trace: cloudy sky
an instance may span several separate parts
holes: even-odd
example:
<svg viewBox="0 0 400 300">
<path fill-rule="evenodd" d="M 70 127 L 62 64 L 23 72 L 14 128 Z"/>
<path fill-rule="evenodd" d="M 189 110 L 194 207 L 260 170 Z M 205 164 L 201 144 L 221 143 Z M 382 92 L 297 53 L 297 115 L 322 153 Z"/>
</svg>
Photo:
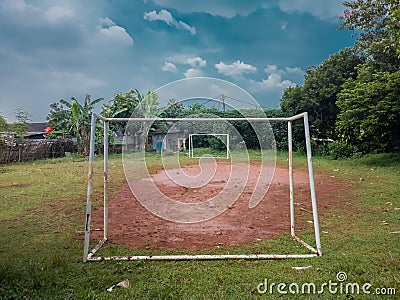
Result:
<svg viewBox="0 0 400 300">
<path fill-rule="evenodd" d="M 44 121 L 52 102 L 73 97 L 81 100 L 87 92 L 94 98 L 104 97 L 107 102 L 114 94 L 136 88 L 145 93 L 176 80 L 194 77 L 213 77 L 234 83 L 247 91 L 265 108 L 277 108 L 282 91 L 289 86 L 303 83 L 304 73 L 308 66 L 317 65 L 339 50 L 354 43 L 350 32 L 337 30 L 339 17 L 344 9 L 340 0 L 132 0 L 0 0 L 0 113 L 12 122 L 15 108 L 20 107 L 32 112 L 32 121 Z"/>
</svg>

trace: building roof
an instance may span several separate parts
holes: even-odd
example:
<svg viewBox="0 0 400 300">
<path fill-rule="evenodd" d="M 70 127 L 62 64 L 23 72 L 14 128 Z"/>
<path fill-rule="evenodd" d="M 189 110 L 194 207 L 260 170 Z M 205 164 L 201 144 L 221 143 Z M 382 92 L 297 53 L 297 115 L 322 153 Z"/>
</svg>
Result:
<svg viewBox="0 0 400 300">
<path fill-rule="evenodd" d="M 28 125 L 27 132 L 28 134 L 43 133 L 45 132 L 45 128 L 48 127 L 48 123 L 46 122 L 42 122 L 40 123 L 29 123 Z"/>
</svg>

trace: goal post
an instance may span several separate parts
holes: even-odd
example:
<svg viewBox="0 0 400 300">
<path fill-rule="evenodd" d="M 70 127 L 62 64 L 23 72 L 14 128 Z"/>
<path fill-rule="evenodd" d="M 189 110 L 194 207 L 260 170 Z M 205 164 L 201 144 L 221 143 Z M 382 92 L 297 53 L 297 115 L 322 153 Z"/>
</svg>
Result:
<svg viewBox="0 0 400 300">
<path fill-rule="evenodd" d="M 287 118 L 105 118 L 92 112 L 91 123 L 89 159 L 88 179 L 86 203 L 84 246 L 83 262 L 94 261 L 120 260 L 124 261 L 139 260 L 206 260 L 229 259 L 274 259 L 297 258 L 305 258 L 322 256 L 316 197 L 312 161 L 311 142 L 309 129 L 308 114 L 306 112 Z M 212 122 L 287 122 L 288 146 L 289 191 L 290 223 L 290 233 L 292 238 L 310 251 L 306 254 L 237 254 L 233 255 L 229 254 L 215 255 L 140 255 L 112 256 L 95 256 L 96 252 L 107 242 L 108 238 L 108 146 L 109 142 L 108 137 L 109 122 L 156 122 L 199 122 L 203 121 Z M 312 246 L 296 235 L 295 228 L 294 192 L 293 159 L 293 153 L 292 125 L 295 121 L 303 119 L 305 140 L 306 142 L 307 162 L 309 178 L 310 193 L 310 197 L 312 209 L 314 234 L 315 238 L 315 246 Z M 103 237 L 90 251 L 90 228 L 92 208 L 91 207 L 94 169 L 96 122 L 99 121 L 103 122 L 104 128 L 104 150 L 103 173 L 104 179 L 103 192 L 104 220 Z"/>
<path fill-rule="evenodd" d="M 214 157 L 217 158 L 224 158 L 229 159 L 229 151 L 230 153 L 229 144 L 229 134 L 217 133 L 198 133 L 194 134 L 189 134 L 188 143 L 189 143 L 188 156 L 191 158 L 199 158 L 201 157 L 194 156 L 194 148 L 193 137 L 198 136 L 211 136 L 219 138 L 224 136 L 225 138 L 225 143 L 224 143 L 226 147 L 226 156 L 224 157 Z"/>
</svg>

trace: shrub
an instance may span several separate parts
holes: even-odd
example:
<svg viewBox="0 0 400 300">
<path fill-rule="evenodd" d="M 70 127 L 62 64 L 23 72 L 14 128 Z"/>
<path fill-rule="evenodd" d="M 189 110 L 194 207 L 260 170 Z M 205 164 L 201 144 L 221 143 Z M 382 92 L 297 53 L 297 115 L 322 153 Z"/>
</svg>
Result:
<svg viewBox="0 0 400 300">
<path fill-rule="evenodd" d="M 360 154 L 358 148 L 355 146 L 346 144 L 346 143 L 339 141 L 334 141 L 330 143 L 329 143 L 326 148 L 326 155 L 331 157 L 333 159 L 347 158 L 359 156 Z"/>
</svg>

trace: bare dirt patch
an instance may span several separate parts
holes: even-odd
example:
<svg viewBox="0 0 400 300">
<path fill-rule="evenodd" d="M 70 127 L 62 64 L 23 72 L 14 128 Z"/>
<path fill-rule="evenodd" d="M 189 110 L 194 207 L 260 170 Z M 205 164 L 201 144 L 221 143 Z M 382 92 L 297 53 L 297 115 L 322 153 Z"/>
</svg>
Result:
<svg viewBox="0 0 400 300">
<path fill-rule="evenodd" d="M 177 248 L 195 250 L 210 248 L 220 245 L 232 246 L 256 243 L 260 239 L 272 238 L 278 234 L 290 232 L 289 204 L 289 190 L 288 169 L 276 167 L 274 178 L 268 192 L 260 203 L 255 208 L 249 209 L 249 200 L 256 181 L 259 170 L 259 165 L 255 164 L 250 167 L 250 174 L 245 188 L 238 199 L 230 208 L 220 215 L 210 220 L 192 224 L 181 224 L 165 220 L 156 216 L 144 208 L 136 199 L 132 193 L 128 184 L 124 184 L 119 192 L 109 200 L 109 229 L 108 236 L 111 243 L 132 246 L 136 248 L 149 249 Z M 225 162 L 218 162 L 218 170 L 210 184 L 197 188 L 185 188 L 168 182 L 164 172 L 153 175 L 153 179 L 156 183 L 158 188 L 165 194 L 180 202 L 202 202 L 219 193 L 225 185 L 229 175 L 229 171 Z M 326 208 L 340 206 L 343 201 L 337 192 L 351 188 L 351 184 L 331 177 L 327 174 L 314 174 L 318 206 L 320 214 Z M 313 226 L 303 219 L 312 220 L 311 209 L 310 190 L 307 171 L 294 171 L 295 191 L 295 206 L 296 216 L 304 221 L 296 227 Z M 103 228 L 103 208 L 92 211 L 92 228 Z M 93 238 L 102 239 L 102 232 L 93 231 Z M 192 172 L 196 166 L 185 167 L 186 172 Z"/>
</svg>

